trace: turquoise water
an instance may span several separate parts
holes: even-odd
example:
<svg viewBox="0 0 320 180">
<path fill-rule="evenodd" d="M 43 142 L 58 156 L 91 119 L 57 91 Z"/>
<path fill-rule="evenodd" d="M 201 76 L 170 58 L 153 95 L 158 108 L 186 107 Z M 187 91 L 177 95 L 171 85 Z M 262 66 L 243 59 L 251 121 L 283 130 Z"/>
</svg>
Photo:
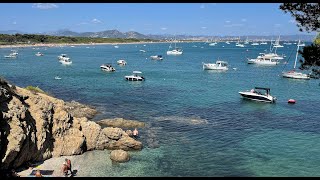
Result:
<svg viewBox="0 0 320 180">
<path fill-rule="evenodd" d="M 283 78 L 279 76 L 283 70 L 288 70 L 293 67 L 296 45 L 290 45 L 278 49 L 277 53 L 287 55 L 287 66 L 282 63 L 276 66 L 265 67 L 246 64 L 246 57 L 254 58 L 265 49 L 269 49 L 269 45 L 251 46 L 240 48 L 232 44 L 220 43 L 214 47 L 200 43 L 182 43 L 178 45 L 184 49 L 184 54 L 180 56 L 166 56 L 169 44 L 136 44 L 120 45 L 117 49 L 110 45 L 104 45 L 49 48 L 45 49 L 19 48 L 19 56 L 16 60 L 0 59 L 0 74 L 18 86 L 24 87 L 30 85 L 37 86 L 58 98 L 77 101 L 95 106 L 101 112 L 93 119 L 120 117 L 139 120 L 148 123 L 147 127 L 140 130 L 140 139 L 144 145 L 143 151 L 129 153 L 133 156 L 129 162 L 122 164 L 114 164 L 103 160 L 107 151 L 97 151 L 89 152 L 81 156 L 86 161 L 96 159 L 90 168 L 80 168 L 78 175 L 83 176 L 320 176 L 318 168 L 320 164 L 320 145 L 319 138 L 320 126 L 318 114 L 320 99 L 319 93 L 320 89 L 319 80 L 295 80 Z M 270 87 L 272 95 L 276 96 L 278 100 L 275 104 L 258 103 L 242 99 L 237 92 L 251 89 L 255 86 Z M 218 58 L 227 61 L 231 67 L 227 72 L 202 71 L 202 62 L 215 62 Z M 124 80 L 124 75 L 130 75 L 134 69 L 143 72 L 146 82 L 128 82 Z M 57 56 L 66 52 L 73 60 L 72 66 L 63 66 L 58 62 Z M 102 72 L 99 66 L 104 63 L 112 63 L 116 69 L 115 73 Z M 161 53 L 164 57 L 164 61 L 153 61 L 148 58 Z M 122 68 L 115 64 L 118 59 L 125 59 L 128 64 Z M 1 57 L 10 53 L 10 49 L 0 49 Z M 286 102 L 291 97 L 298 102 L 293 105 Z M 44 56 L 40 57 L 34 56 L 38 51 L 43 52 Z M 54 79 L 58 74 L 62 80 Z M 138 51 L 144 49 L 145 53 Z"/>
</svg>

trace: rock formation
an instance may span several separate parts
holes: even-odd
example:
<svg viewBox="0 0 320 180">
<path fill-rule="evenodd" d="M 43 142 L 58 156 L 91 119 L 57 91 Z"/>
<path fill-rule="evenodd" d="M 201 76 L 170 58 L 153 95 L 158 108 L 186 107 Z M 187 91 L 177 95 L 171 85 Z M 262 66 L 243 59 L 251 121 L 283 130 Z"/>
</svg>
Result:
<svg viewBox="0 0 320 180">
<path fill-rule="evenodd" d="M 110 159 L 117 162 L 126 162 L 130 160 L 130 156 L 129 156 L 128 152 L 127 152 L 123 150 L 113 150 L 110 154 Z"/>
<path fill-rule="evenodd" d="M 27 162 L 45 160 L 49 158 L 68 155 L 77 155 L 89 150 L 104 149 L 142 150 L 142 143 L 130 137 L 126 132 L 119 128 L 115 128 L 111 127 L 103 128 L 95 122 L 87 120 L 97 112 L 90 107 L 82 105 L 76 102 L 66 103 L 62 100 L 54 98 L 42 93 L 33 92 L 28 90 L 10 85 L 4 80 L 0 78 L 0 117 L 2 117 L 0 123 L 0 138 L 1 169 L 16 168 Z"/>
</svg>

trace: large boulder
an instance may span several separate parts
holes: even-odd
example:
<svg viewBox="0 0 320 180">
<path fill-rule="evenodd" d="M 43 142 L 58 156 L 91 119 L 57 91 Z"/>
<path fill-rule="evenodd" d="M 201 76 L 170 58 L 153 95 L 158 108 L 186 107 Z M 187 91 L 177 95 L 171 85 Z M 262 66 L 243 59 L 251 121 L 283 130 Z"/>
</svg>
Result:
<svg viewBox="0 0 320 180">
<path fill-rule="evenodd" d="M 128 152 L 127 152 L 123 150 L 113 150 L 110 155 L 110 159 L 117 162 L 126 162 L 130 160 L 130 156 L 129 156 Z"/>
</svg>

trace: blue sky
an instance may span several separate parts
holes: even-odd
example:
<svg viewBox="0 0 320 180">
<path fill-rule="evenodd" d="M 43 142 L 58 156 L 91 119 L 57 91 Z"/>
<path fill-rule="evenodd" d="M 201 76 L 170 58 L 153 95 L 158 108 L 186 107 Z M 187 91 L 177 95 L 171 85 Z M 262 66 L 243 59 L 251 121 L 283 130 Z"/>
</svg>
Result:
<svg viewBox="0 0 320 180">
<path fill-rule="evenodd" d="M 122 32 L 135 31 L 145 34 L 176 34 L 199 35 L 222 35 L 226 36 L 231 35 L 284 35 L 307 34 L 306 32 L 299 32 L 293 17 L 280 10 L 278 3 L 54 3 L 0 3 L 0 31 L 13 30 L 17 30 L 30 33 L 54 31 L 62 29 L 67 29 L 78 32 L 93 32 L 116 29 Z"/>
</svg>

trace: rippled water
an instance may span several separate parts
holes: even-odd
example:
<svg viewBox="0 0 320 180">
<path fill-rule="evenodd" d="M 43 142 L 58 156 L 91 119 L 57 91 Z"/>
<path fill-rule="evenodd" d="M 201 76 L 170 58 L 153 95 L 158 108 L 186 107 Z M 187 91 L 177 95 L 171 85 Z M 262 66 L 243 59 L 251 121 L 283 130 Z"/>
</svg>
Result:
<svg viewBox="0 0 320 180">
<path fill-rule="evenodd" d="M 286 54 L 290 64 L 265 67 L 245 64 L 246 57 L 253 58 L 266 49 L 269 49 L 269 45 L 251 46 L 241 48 L 221 43 L 213 47 L 203 43 L 183 43 L 179 45 L 185 50 L 182 56 L 165 56 L 169 44 L 140 44 L 120 45 L 117 49 L 110 45 L 82 46 L 44 49 L 20 48 L 17 60 L 0 59 L 0 74 L 17 85 L 24 87 L 30 85 L 37 86 L 58 98 L 77 101 L 96 106 L 100 113 L 94 119 L 118 117 L 143 121 L 149 125 L 140 131 L 140 139 L 144 145 L 144 150 L 137 152 L 130 152 L 132 159 L 126 164 L 113 164 L 103 158 L 108 151 L 95 151 L 86 153 L 80 157 L 78 176 L 319 176 L 320 156 L 319 132 L 320 128 L 318 113 L 320 98 L 319 94 L 320 88 L 318 80 L 296 80 L 286 79 L 279 76 L 283 70 L 288 70 L 292 67 L 296 46 L 292 45 L 277 49 L 279 54 Z M 250 89 L 255 86 L 270 87 L 272 95 L 276 96 L 278 100 L 276 104 L 266 104 L 243 100 L 237 92 Z M 228 61 L 230 67 L 229 71 L 220 73 L 202 70 L 202 62 L 213 62 L 219 59 Z M 146 82 L 126 82 L 123 76 L 131 74 L 133 70 L 143 71 Z M 62 66 L 56 58 L 60 53 L 67 53 L 73 60 L 72 66 Z M 99 67 L 104 63 L 112 63 L 117 70 L 113 73 L 102 72 Z M 149 57 L 158 54 L 164 55 L 164 61 L 152 61 Z M 116 65 L 117 59 L 125 59 L 128 64 L 122 68 Z M 0 49 L 1 57 L 9 53 L 9 49 Z M 297 103 L 293 105 L 286 102 L 291 98 L 296 99 Z M 80 160 L 95 162 L 88 167 Z M 45 53 L 43 57 L 34 56 L 39 51 Z M 55 75 L 61 76 L 61 80 L 54 80 Z M 147 53 L 141 53 L 139 49 L 144 49 Z"/>
</svg>

